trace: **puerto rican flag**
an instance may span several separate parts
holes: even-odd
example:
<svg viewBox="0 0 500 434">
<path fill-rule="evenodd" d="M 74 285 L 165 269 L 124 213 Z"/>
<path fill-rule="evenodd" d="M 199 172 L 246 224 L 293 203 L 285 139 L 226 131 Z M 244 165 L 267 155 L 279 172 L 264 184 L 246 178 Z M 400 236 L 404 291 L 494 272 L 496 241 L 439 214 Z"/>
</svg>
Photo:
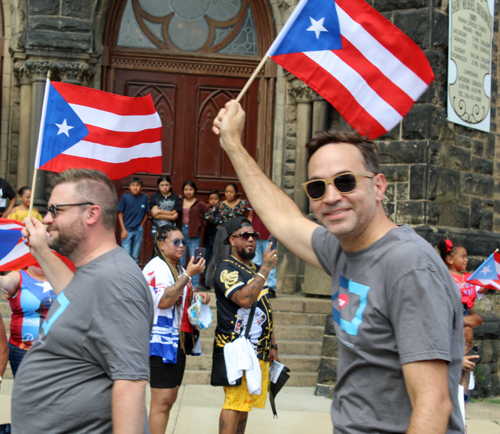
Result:
<svg viewBox="0 0 500 434">
<path fill-rule="evenodd" d="M 8 219 L 0 219 L 0 271 L 9 271 L 23 269 L 38 262 L 35 259 L 30 253 L 29 248 L 23 243 L 21 231 L 24 227 L 22 223 L 16 220 Z"/>
<path fill-rule="evenodd" d="M 301 80 L 331 103 L 351 126 L 361 134 L 374 139 L 394 128 L 404 117 L 434 79 L 434 74 L 424 53 L 413 41 L 363 0 L 301 0 L 266 55 Z"/>
<path fill-rule="evenodd" d="M 500 253 L 494 252 L 467 280 L 468 283 L 496 290 L 500 290 Z"/>
<path fill-rule="evenodd" d="M 9 271 L 24 269 L 32 265 L 38 265 L 37 261 L 31 254 L 29 249 L 22 240 L 22 231 L 24 224 L 16 220 L 2 218 L 0 221 L 0 271 L 6 272 Z M 74 272 L 75 266 L 69 259 L 55 252 L 54 253 Z"/>
<path fill-rule="evenodd" d="M 162 164 L 162 153 L 161 146 L 162 124 L 150 95 L 134 98 L 117 95 L 89 88 L 47 80 L 44 99 L 35 167 L 45 170 L 60 172 L 70 168 L 84 168 L 100 170 L 108 175 L 110 179 L 120 179 L 136 172 L 144 172 L 161 174 Z"/>
</svg>

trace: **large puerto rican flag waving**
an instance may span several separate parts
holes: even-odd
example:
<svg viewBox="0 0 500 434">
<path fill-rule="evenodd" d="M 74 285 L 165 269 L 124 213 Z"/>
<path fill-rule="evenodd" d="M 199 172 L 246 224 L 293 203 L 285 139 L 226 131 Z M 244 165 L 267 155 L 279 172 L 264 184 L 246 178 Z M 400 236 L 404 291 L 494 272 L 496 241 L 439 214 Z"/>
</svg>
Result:
<svg viewBox="0 0 500 434">
<path fill-rule="evenodd" d="M 135 98 L 117 95 L 89 88 L 47 80 L 44 99 L 35 167 L 56 172 L 61 172 L 69 168 L 89 168 L 103 171 L 112 179 L 119 179 L 136 172 L 144 172 L 161 174 L 162 164 L 161 139 L 161 121 L 150 95 Z"/>
<path fill-rule="evenodd" d="M 413 41 L 363 0 L 301 0 L 267 53 L 272 59 L 305 83 L 331 103 L 351 126 L 361 134 L 374 139 L 395 127 L 409 111 L 434 79 L 434 74 L 424 53 Z"/>
</svg>

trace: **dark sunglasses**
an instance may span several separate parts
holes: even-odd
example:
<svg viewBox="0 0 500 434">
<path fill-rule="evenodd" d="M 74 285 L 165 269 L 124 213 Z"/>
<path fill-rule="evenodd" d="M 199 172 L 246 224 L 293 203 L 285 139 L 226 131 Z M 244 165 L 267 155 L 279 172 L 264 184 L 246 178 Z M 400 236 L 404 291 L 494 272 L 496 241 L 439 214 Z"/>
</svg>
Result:
<svg viewBox="0 0 500 434">
<path fill-rule="evenodd" d="M 349 172 L 340 174 L 328 179 L 315 179 L 302 184 L 303 188 L 310 199 L 314 200 L 318 200 L 324 197 L 326 193 L 327 187 L 330 183 L 333 185 L 336 191 L 342 194 L 349 194 L 355 191 L 357 187 L 358 177 L 364 177 L 373 178 L 376 174 L 372 172 Z"/>
<path fill-rule="evenodd" d="M 171 242 L 172 242 L 173 246 L 177 248 L 180 247 L 181 243 L 184 246 L 188 245 L 187 244 L 187 240 L 185 239 L 176 239 L 178 238 L 171 240 L 165 240 Z"/>
<path fill-rule="evenodd" d="M 63 204 L 57 205 L 53 204 L 51 205 L 46 208 L 47 213 L 51 213 L 52 218 L 56 218 L 58 210 L 63 207 L 78 206 L 90 205 L 94 205 L 93 203 L 89 202 L 83 202 L 83 203 Z"/>
<path fill-rule="evenodd" d="M 254 240 L 258 240 L 260 236 L 261 235 L 257 232 L 243 232 L 237 235 L 232 235 L 232 237 L 238 238 L 236 237 L 241 237 L 243 240 L 248 241 L 251 236 Z"/>
</svg>

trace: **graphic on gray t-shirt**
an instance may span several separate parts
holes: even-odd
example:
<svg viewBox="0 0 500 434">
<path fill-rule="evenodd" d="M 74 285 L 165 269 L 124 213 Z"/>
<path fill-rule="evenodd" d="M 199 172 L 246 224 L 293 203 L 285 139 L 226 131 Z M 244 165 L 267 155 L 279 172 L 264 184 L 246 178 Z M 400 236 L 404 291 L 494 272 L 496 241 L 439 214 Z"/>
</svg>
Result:
<svg viewBox="0 0 500 434">
<path fill-rule="evenodd" d="M 337 239 L 322 227 L 316 229 L 312 238 L 312 245 L 322 267 L 332 278 L 332 312 L 339 349 L 336 384 L 332 406 L 332 416 L 335 432 L 340 434 L 379 433 L 406 433 L 412 409 L 402 373 L 402 365 L 418 361 L 440 359 L 448 362 L 448 380 L 451 400 L 454 406 L 447 433 L 456 434 L 464 432 L 457 400 L 463 353 L 463 333 L 460 309 L 460 294 L 443 262 L 431 246 L 411 228 L 405 225 L 391 230 L 383 237 L 365 249 L 357 252 L 344 252 Z"/>
</svg>

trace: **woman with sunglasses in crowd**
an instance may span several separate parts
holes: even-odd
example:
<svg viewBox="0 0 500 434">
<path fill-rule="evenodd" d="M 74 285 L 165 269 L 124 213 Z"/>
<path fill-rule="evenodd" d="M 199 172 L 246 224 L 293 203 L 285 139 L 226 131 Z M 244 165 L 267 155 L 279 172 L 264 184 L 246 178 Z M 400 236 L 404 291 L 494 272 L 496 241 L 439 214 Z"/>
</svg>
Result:
<svg viewBox="0 0 500 434">
<path fill-rule="evenodd" d="M 196 248 L 201 246 L 201 232 L 204 221 L 204 215 L 208 212 L 209 208 L 207 204 L 197 198 L 197 186 L 193 181 L 189 180 L 183 183 L 182 192 L 183 190 L 182 213 L 182 232 L 187 242 L 187 247 L 181 260 L 181 265 L 186 266 L 189 249 L 189 257 L 193 256 Z M 198 288 L 199 284 L 200 276 L 196 275 L 193 279 L 193 285 Z"/>
<path fill-rule="evenodd" d="M 40 327 L 45 319 L 46 315 L 56 296 L 41 268 L 37 265 L 32 265 L 21 271 L 14 271 L 0 277 L 0 289 L 6 294 L 12 313 L 10 326 L 9 349 L 9 360 L 14 378 L 22 360 L 38 335 Z"/>
<path fill-rule="evenodd" d="M 12 219 L 23 222 L 28 217 L 32 191 L 30 187 L 26 186 L 19 189 L 18 194 L 21 199 L 21 204 L 15 207 L 12 211 L 7 218 Z M 42 222 L 42 217 L 36 207 L 33 207 L 31 216 Z"/>
<path fill-rule="evenodd" d="M 154 303 L 154 323 L 150 340 L 150 370 L 151 404 L 149 419 L 151 434 L 164 434 L 167 426 L 170 411 L 177 398 L 178 390 L 183 378 L 186 362 L 186 355 L 191 355 L 196 346 L 197 353 L 201 353 L 201 348 L 196 340 L 199 335 L 195 327 L 190 324 L 187 312 L 194 298 L 195 290 L 191 279 L 205 270 L 205 261 L 202 257 L 196 264 L 192 256 L 185 270 L 179 262 L 186 250 L 186 239 L 180 230 L 167 226 L 163 226 L 158 229 L 154 242 L 154 251 L 155 257 L 145 266 L 143 273 L 152 292 Z M 210 299 L 209 295 L 205 293 L 197 293 L 202 297 L 204 305 L 208 303 Z"/>
<path fill-rule="evenodd" d="M 211 208 L 209 212 L 205 214 L 205 219 L 215 224 L 220 225 L 227 221 L 239 216 L 245 216 L 248 210 L 248 202 L 238 197 L 238 187 L 233 183 L 229 183 L 225 189 L 225 200 L 215 207 Z"/>
<path fill-rule="evenodd" d="M 166 226 L 177 227 L 177 220 L 182 209 L 180 197 L 172 191 L 172 184 L 171 179 L 168 175 L 163 175 L 158 178 L 157 184 L 158 186 L 158 191 L 151 196 L 150 201 L 151 214 L 153 218 L 151 228 L 151 232 L 153 240 L 159 227 Z"/>
</svg>

